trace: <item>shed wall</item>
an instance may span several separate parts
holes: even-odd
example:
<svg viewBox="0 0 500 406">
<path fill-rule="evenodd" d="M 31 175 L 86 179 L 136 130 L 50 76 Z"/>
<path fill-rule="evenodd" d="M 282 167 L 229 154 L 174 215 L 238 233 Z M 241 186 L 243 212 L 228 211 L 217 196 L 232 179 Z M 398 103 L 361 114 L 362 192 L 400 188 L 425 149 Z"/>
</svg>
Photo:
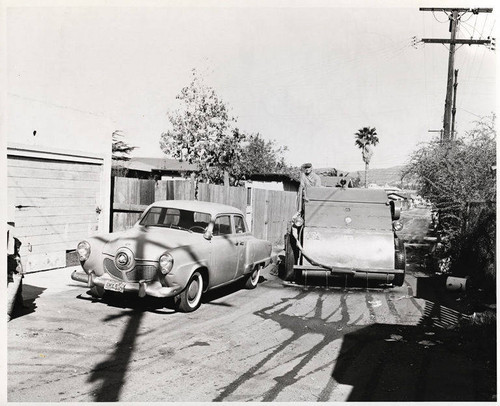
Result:
<svg viewBox="0 0 500 406">
<path fill-rule="evenodd" d="M 109 231 L 109 196 L 106 192 L 110 177 L 109 167 L 104 157 L 82 153 L 50 150 L 16 146 L 7 148 L 7 186 L 9 211 L 11 217 L 8 221 L 14 221 L 16 236 L 22 243 L 20 254 L 25 272 L 64 267 L 66 263 L 66 252 L 75 249 L 78 242 L 92 234 Z"/>
</svg>

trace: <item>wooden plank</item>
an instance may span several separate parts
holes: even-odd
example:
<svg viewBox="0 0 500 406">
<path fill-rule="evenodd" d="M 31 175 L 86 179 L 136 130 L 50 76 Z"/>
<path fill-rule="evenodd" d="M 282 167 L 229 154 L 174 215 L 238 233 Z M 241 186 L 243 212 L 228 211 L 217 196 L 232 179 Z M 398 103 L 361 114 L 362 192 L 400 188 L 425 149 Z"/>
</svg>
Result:
<svg viewBox="0 0 500 406">
<path fill-rule="evenodd" d="M 42 159 L 54 161 L 82 162 L 92 164 L 103 164 L 104 160 L 104 156 L 101 155 L 84 152 L 69 151 L 59 150 L 52 147 L 20 145 L 9 144 L 7 151 L 7 157 L 23 157 L 26 159 Z"/>
<path fill-rule="evenodd" d="M 198 189 L 197 200 L 202 201 L 210 201 L 210 192 L 209 185 L 205 183 L 198 183 Z"/>
<path fill-rule="evenodd" d="M 33 187 L 71 189 L 90 188 L 98 190 L 100 186 L 99 181 L 75 180 L 42 179 L 18 178 L 8 177 L 8 187 L 28 188 Z"/>
<path fill-rule="evenodd" d="M 133 204 L 140 204 L 140 191 L 141 181 L 138 179 L 128 179 L 130 183 L 129 186 L 129 193 L 130 193 L 128 201 L 129 202 Z"/>
<path fill-rule="evenodd" d="M 87 223 L 75 223 L 53 224 L 49 224 L 34 226 L 30 224 L 29 226 L 20 226 L 16 223 L 16 235 L 19 239 L 27 237 L 41 236 L 44 235 L 59 234 L 82 233 L 88 235 L 96 231 L 95 227 L 95 221 Z"/>
<path fill-rule="evenodd" d="M 191 196 L 191 185 L 189 181 L 190 180 L 175 180 L 174 182 L 173 180 L 174 188 L 174 199 L 177 200 L 190 200 Z"/>
<path fill-rule="evenodd" d="M 142 205 L 149 205 L 155 201 L 155 181 L 153 180 L 141 180 L 140 185 L 139 195 L 139 199 L 138 203 Z"/>
<path fill-rule="evenodd" d="M 49 169 L 17 167 L 7 167 L 7 176 L 17 178 L 49 179 L 70 180 L 76 180 L 99 181 L 100 177 L 100 172 L 74 172 L 69 165 L 57 168 Z"/>
<path fill-rule="evenodd" d="M 113 213 L 113 232 L 120 231 L 131 228 L 135 224 L 141 215 L 137 213 Z"/>
<path fill-rule="evenodd" d="M 154 201 L 158 201 L 167 200 L 167 189 L 168 183 L 165 181 L 160 181 L 156 182 L 155 187 Z"/>
<path fill-rule="evenodd" d="M 224 186 L 219 185 L 215 185 L 209 184 L 210 196 L 210 201 L 213 202 L 222 204 L 226 204 L 225 198 L 224 187 Z"/>
<path fill-rule="evenodd" d="M 253 202 L 252 213 L 253 219 L 252 223 L 253 227 L 252 232 L 256 238 L 265 238 L 267 225 L 265 224 L 266 210 L 266 191 L 262 189 L 253 189 Z"/>
<path fill-rule="evenodd" d="M 114 212 L 119 211 L 133 212 L 142 213 L 148 206 L 149 205 L 137 204 L 118 203 L 114 203 L 113 208 Z"/>
<path fill-rule="evenodd" d="M 78 197 L 87 198 L 96 196 L 96 188 L 82 188 L 68 189 L 37 187 L 24 188 L 20 187 L 9 187 L 8 190 L 9 195 L 14 193 L 22 197 L 38 197 L 42 196 L 49 197 Z"/>
<path fill-rule="evenodd" d="M 16 227 L 25 227 L 34 226 L 32 227 L 40 226 L 63 225 L 69 223 L 81 223 L 96 224 L 97 217 L 96 212 L 92 214 L 64 215 L 55 216 L 47 217 L 16 217 L 15 220 Z"/>
<path fill-rule="evenodd" d="M 68 250 L 75 250 L 79 242 L 88 236 L 84 236 L 84 237 L 73 240 L 69 240 L 58 243 L 44 244 L 31 245 L 28 241 L 24 241 L 20 249 L 20 254 L 21 258 L 26 257 L 37 254 L 42 254 L 48 252 L 64 252 L 64 253 Z"/>
<path fill-rule="evenodd" d="M 246 212 L 246 188 L 242 187 L 230 187 L 229 189 L 229 193 L 228 204 L 239 209 L 244 213 Z"/>
<path fill-rule="evenodd" d="M 89 236 L 93 232 L 89 233 L 87 229 L 84 231 L 80 231 L 68 233 L 55 233 L 43 235 L 37 235 L 19 236 L 18 232 L 16 235 L 22 243 L 24 248 L 29 244 L 34 247 L 39 246 L 46 245 L 55 246 L 59 244 L 64 244 L 66 247 L 68 242 L 79 241 Z"/>
<path fill-rule="evenodd" d="M 28 159 L 20 157 L 10 157 L 9 155 L 7 162 L 7 167 L 18 168 L 48 169 L 53 169 L 57 170 L 63 167 L 68 168 L 68 171 L 74 172 L 91 173 L 100 173 L 102 169 L 102 165 L 98 164 L 81 163 L 77 163 L 60 161 L 49 161 L 42 159 Z"/>
<path fill-rule="evenodd" d="M 116 177 L 114 179 L 114 187 L 113 200 L 114 198 L 113 207 L 115 203 L 131 203 L 128 199 L 129 194 L 128 190 L 129 186 L 128 178 Z"/>
<path fill-rule="evenodd" d="M 15 200 L 15 207 L 20 205 L 25 206 L 48 207 L 65 207 L 72 206 L 70 207 L 81 206 L 89 206 L 93 205 L 96 206 L 96 197 L 75 197 L 71 198 L 65 197 L 32 197 L 18 196 Z"/>
<path fill-rule="evenodd" d="M 27 257 L 21 257 L 21 260 L 23 267 L 24 272 L 30 272 L 34 271 L 65 267 L 66 265 L 66 251 L 56 251 L 54 252 L 46 252 L 38 254 L 33 254 Z"/>
<path fill-rule="evenodd" d="M 52 206 L 48 207 L 23 207 L 15 210 L 16 219 L 20 218 L 33 217 L 39 217 L 48 216 L 59 217 L 64 211 L 64 215 L 72 215 L 70 214 L 79 215 L 90 214 L 95 213 L 93 214 L 97 215 L 95 205 L 89 205 L 85 206 L 81 206 L 61 207 L 56 207 Z"/>
</svg>

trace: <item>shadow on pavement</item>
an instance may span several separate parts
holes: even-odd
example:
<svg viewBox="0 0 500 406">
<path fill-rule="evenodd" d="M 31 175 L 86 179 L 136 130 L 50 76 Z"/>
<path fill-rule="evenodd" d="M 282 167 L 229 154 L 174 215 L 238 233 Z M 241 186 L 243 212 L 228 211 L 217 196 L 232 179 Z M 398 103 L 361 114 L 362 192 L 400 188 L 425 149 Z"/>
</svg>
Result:
<svg viewBox="0 0 500 406">
<path fill-rule="evenodd" d="M 40 287 L 22 283 L 22 303 L 15 303 L 14 310 L 11 316 L 11 320 L 20 317 L 30 314 L 36 311 L 37 306 L 36 301 L 42 294 L 46 289 Z"/>
<path fill-rule="evenodd" d="M 346 334 L 332 375 L 334 381 L 353 387 L 347 401 L 491 401 L 496 391 L 496 355 L 483 353 L 472 331 L 462 334 L 442 329 L 419 326 L 409 326 L 377 324 Z M 489 342 L 490 349 L 494 349 L 495 345 Z"/>
<path fill-rule="evenodd" d="M 128 322 L 120 340 L 117 344 L 114 352 L 108 359 L 100 363 L 91 371 L 88 382 L 94 383 L 98 383 L 94 393 L 94 398 L 96 402 L 105 402 L 118 401 L 120 396 L 121 390 L 125 383 L 126 373 L 129 367 L 131 357 L 134 352 L 137 337 L 142 318 L 144 313 L 138 310 L 132 310 L 113 316 L 108 317 L 105 321 L 109 321 L 123 317 L 129 317 Z"/>
<path fill-rule="evenodd" d="M 136 295 L 138 294 L 130 293 L 118 293 L 107 291 L 103 298 L 96 298 L 91 296 L 89 290 L 85 294 L 81 294 L 76 297 L 79 299 L 89 301 L 96 304 L 104 304 L 108 306 L 123 309 L 127 309 L 136 311 L 157 313 L 160 314 L 168 314 L 175 313 L 175 306 L 172 298 L 164 299 L 166 298 L 159 298 L 148 296 L 141 298 Z"/>
</svg>

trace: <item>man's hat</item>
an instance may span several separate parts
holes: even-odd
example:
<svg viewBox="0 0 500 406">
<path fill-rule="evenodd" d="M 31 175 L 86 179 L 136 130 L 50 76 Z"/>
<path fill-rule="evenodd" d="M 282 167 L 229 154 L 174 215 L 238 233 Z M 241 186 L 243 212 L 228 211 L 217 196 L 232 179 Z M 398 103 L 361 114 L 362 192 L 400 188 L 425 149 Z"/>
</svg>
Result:
<svg viewBox="0 0 500 406">
<path fill-rule="evenodd" d="M 304 169 L 311 168 L 312 166 L 312 164 L 310 163 L 305 163 L 302 165 L 302 169 Z"/>
</svg>

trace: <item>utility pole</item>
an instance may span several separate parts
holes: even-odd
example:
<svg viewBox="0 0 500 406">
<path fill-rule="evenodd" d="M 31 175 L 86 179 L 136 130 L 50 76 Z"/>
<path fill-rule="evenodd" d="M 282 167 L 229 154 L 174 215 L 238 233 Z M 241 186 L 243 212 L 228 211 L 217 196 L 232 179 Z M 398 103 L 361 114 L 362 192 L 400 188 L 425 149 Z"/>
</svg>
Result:
<svg viewBox="0 0 500 406">
<path fill-rule="evenodd" d="M 469 13 L 477 14 L 482 13 L 490 13 L 494 10 L 491 8 L 478 8 L 474 9 L 468 8 L 419 8 L 420 11 L 439 11 L 447 13 L 450 21 L 449 31 L 451 35 L 450 39 L 422 39 L 421 42 L 426 43 L 431 43 L 450 44 L 449 54 L 447 88 L 445 103 L 445 108 L 443 122 L 443 141 L 445 142 L 450 141 L 453 135 L 450 129 L 452 106 L 452 99 L 453 77 L 454 68 L 455 46 L 457 44 L 480 45 L 487 45 L 491 44 L 491 39 L 481 40 L 472 40 L 456 39 L 456 35 L 458 22 L 464 14 Z"/>
<path fill-rule="evenodd" d="M 441 130 L 428 130 L 429 133 L 440 133 L 440 142 L 444 141 L 443 140 L 443 129 L 439 129 Z"/>
<path fill-rule="evenodd" d="M 458 75 L 458 69 L 457 69 L 453 72 L 455 72 L 455 76 L 453 88 L 453 102 L 452 113 L 451 132 L 450 136 L 451 135 L 450 139 L 454 140 L 453 139 L 455 135 L 455 125 L 456 105 L 456 101 L 457 91 L 458 81 L 457 83 Z"/>
</svg>

